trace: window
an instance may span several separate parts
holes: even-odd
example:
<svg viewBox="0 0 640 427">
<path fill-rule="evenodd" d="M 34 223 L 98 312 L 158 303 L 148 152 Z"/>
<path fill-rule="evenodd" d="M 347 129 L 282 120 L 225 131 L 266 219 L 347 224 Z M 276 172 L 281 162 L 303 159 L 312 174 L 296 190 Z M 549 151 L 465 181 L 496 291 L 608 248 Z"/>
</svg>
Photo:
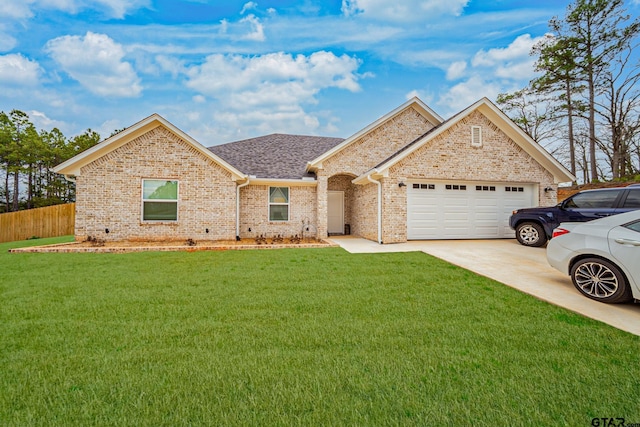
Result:
<svg viewBox="0 0 640 427">
<path fill-rule="evenodd" d="M 435 185 L 433 184 L 413 184 L 413 188 L 416 189 L 427 189 L 431 190 L 435 189 Z"/>
<path fill-rule="evenodd" d="M 471 146 L 476 147 L 481 147 L 482 145 L 482 128 L 479 126 L 471 126 Z"/>
<path fill-rule="evenodd" d="M 636 221 L 625 225 L 623 226 L 625 227 L 632 230 L 639 232 L 640 232 L 640 221 Z"/>
<path fill-rule="evenodd" d="M 178 180 L 165 180 L 143 179 L 142 216 L 143 221 L 177 221 L 178 189 Z"/>
<path fill-rule="evenodd" d="M 289 221 L 289 187 L 269 187 L 269 221 Z"/>
<path fill-rule="evenodd" d="M 467 190 L 466 185 L 452 185 L 448 184 L 444 186 L 446 190 Z"/>
<path fill-rule="evenodd" d="M 640 208 L 640 189 L 631 189 L 624 203 L 623 208 L 631 208 L 636 209 Z"/>
<path fill-rule="evenodd" d="M 613 208 L 616 200 L 621 190 L 606 190 L 604 191 L 598 191 L 579 193 L 569 199 L 564 203 L 564 207 L 569 208 L 597 209 L 598 208 Z"/>
</svg>

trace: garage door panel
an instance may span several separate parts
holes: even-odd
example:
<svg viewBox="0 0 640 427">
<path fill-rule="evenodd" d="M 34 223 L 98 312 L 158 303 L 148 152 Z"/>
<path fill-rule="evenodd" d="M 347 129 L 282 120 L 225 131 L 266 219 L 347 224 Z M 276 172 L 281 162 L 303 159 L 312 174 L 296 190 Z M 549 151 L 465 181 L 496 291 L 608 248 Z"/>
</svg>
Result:
<svg viewBox="0 0 640 427">
<path fill-rule="evenodd" d="M 495 212 L 483 212 L 485 213 L 480 212 L 475 215 L 475 219 L 477 223 L 488 222 L 494 224 L 494 226 L 498 223 L 499 219 L 499 215 Z"/>
<path fill-rule="evenodd" d="M 515 235 L 508 225 L 508 219 L 514 209 L 533 206 L 534 200 L 533 193 L 535 186 L 530 184 L 451 182 L 438 182 L 414 184 L 408 186 L 407 209 L 407 235 L 409 240 L 438 239 L 499 238 L 511 238 Z"/>
<path fill-rule="evenodd" d="M 465 213 L 455 212 L 457 213 L 449 213 L 443 223 L 445 226 L 454 227 L 467 227 L 467 225 L 459 225 L 459 223 L 463 221 L 466 222 L 470 220 L 470 216 Z"/>
</svg>

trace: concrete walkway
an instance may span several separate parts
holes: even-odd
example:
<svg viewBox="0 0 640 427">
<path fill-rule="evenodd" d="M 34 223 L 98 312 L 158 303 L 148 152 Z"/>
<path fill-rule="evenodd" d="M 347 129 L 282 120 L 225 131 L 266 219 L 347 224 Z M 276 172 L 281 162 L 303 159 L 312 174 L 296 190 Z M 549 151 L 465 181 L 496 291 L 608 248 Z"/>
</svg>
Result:
<svg viewBox="0 0 640 427">
<path fill-rule="evenodd" d="M 380 245 L 368 240 L 352 237 L 331 237 L 332 241 L 351 253 L 372 253 L 421 251 L 500 282 L 543 300 L 608 324 L 622 330 L 635 334 L 640 336 L 640 304 L 631 304 L 615 305 L 596 302 L 581 295 L 574 287 L 568 275 L 564 275 L 548 265 L 545 248 L 533 248 L 521 246 L 515 239 L 487 240 L 465 240 L 413 241 L 405 243 Z"/>
</svg>

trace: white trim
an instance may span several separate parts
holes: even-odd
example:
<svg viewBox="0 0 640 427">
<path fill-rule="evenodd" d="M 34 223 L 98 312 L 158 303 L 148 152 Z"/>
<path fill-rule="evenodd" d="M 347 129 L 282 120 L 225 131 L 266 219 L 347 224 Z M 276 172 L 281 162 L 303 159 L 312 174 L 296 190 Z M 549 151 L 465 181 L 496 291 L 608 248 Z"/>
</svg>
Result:
<svg viewBox="0 0 640 427">
<path fill-rule="evenodd" d="M 291 217 L 290 207 L 291 195 L 290 187 L 280 186 L 269 186 L 267 195 L 268 197 L 267 202 L 268 200 L 268 222 L 276 222 L 280 223 L 289 222 Z M 271 202 L 271 188 L 287 188 L 287 202 L 283 203 Z M 271 206 L 287 206 L 287 220 L 271 220 Z"/>
<path fill-rule="evenodd" d="M 212 160 L 231 173 L 231 180 L 242 180 L 246 179 L 246 175 L 216 155 L 183 131 L 178 128 L 156 113 L 150 116 L 77 155 L 53 168 L 54 172 L 65 175 L 80 176 L 82 167 L 96 160 L 142 135 L 160 126 L 164 127 L 181 139 L 185 141 L 206 157 Z"/>
<path fill-rule="evenodd" d="M 177 223 L 179 220 L 180 189 L 180 180 L 173 178 L 141 178 L 141 204 L 140 219 L 141 223 L 148 224 Z M 144 194 L 144 185 L 145 181 L 167 181 L 176 182 L 176 199 L 145 199 Z M 176 207 L 176 220 L 171 220 L 163 219 L 159 220 L 147 219 L 144 218 L 144 208 L 145 202 L 158 203 L 175 203 Z"/>
<path fill-rule="evenodd" d="M 482 139 L 482 126 L 477 126 L 473 125 L 475 126 L 471 126 L 471 146 L 474 147 L 482 147 L 483 144 Z"/>
<path fill-rule="evenodd" d="M 317 181 L 314 179 L 276 179 L 262 178 L 258 178 L 250 177 L 251 185 L 265 185 L 282 187 L 289 186 L 317 186 Z"/>
<path fill-rule="evenodd" d="M 236 186 L 236 240 L 240 240 L 240 189 L 250 184 L 250 179 L 246 179 L 248 180 L 246 182 Z"/>
</svg>

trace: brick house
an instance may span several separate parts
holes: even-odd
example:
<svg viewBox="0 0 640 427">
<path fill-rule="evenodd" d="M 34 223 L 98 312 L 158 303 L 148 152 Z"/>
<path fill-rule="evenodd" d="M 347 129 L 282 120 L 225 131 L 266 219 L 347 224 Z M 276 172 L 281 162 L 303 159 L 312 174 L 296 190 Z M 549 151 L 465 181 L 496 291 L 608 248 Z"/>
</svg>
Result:
<svg viewBox="0 0 640 427">
<path fill-rule="evenodd" d="M 92 237 L 108 240 L 139 239 L 143 240 L 170 239 L 221 240 L 267 235 L 326 237 L 333 234 L 352 234 L 383 243 L 428 239 L 506 238 L 515 236 L 506 223 L 511 210 L 527 206 L 555 204 L 558 183 L 575 180 L 571 174 L 487 99 L 483 99 L 445 121 L 419 99 L 413 98 L 347 139 L 275 134 L 206 148 L 156 113 L 56 167 L 55 171 L 76 182 L 76 241 Z"/>
</svg>

